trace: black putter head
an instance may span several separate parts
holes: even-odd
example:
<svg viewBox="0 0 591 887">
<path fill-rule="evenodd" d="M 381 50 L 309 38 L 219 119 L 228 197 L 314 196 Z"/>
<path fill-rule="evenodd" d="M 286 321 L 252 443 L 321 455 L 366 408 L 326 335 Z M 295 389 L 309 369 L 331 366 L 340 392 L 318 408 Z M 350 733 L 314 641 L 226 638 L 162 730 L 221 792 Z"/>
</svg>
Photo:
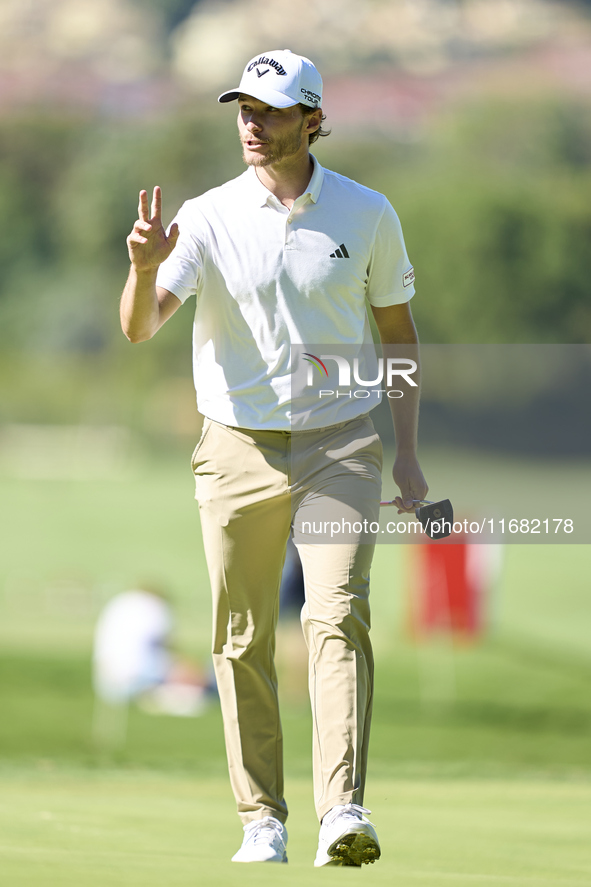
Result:
<svg viewBox="0 0 591 887">
<path fill-rule="evenodd" d="M 423 527 L 426 534 L 433 539 L 439 539 L 447 537 L 451 534 L 453 525 L 453 508 L 449 499 L 422 505 L 415 509 L 415 515 Z"/>
</svg>

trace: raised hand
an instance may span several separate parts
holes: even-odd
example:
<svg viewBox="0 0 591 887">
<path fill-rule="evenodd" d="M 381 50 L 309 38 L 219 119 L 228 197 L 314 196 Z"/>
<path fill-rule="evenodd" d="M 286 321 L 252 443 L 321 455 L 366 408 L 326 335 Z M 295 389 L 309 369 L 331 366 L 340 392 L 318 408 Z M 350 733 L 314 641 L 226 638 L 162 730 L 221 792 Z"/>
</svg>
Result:
<svg viewBox="0 0 591 887">
<path fill-rule="evenodd" d="M 168 237 L 162 223 L 161 218 L 162 196 L 160 187 L 156 186 L 153 192 L 151 209 L 148 204 L 148 196 L 145 190 L 140 191 L 138 211 L 139 217 L 127 239 L 128 250 L 131 263 L 137 271 L 144 271 L 157 268 L 170 254 L 176 244 L 179 234 L 178 224 L 174 223 L 171 227 Z"/>
</svg>

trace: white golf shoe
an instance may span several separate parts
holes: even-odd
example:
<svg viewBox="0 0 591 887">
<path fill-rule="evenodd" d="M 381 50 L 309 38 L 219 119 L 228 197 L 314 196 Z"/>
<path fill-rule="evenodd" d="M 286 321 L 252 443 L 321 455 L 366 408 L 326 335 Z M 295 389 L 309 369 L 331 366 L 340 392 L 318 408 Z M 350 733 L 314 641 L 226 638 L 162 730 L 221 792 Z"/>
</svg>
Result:
<svg viewBox="0 0 591 887">
<path fill-rule="evenodd" d="M 328 865 L 351 866 L 360 866 L 365 863 L 372 863 L 381 856 L 381 851 L 375 828 L 363 814 L 370 813 L 367 809 L 355 804 L 334 806 L 323 818 L 320 830 L 318 850 L 314 864 L 317 867 Z"/>
<path fill-rule="evenodd" d="M 287 863 L 286 845 L 288 835 L 284 825 L 278 820 L 271 816 L 267 816 L 262 819 L 254 821 L 244 826 L 244 838 L 241 847 L 231 859 L 235 862 L 279 862 Z"/>
</svg>

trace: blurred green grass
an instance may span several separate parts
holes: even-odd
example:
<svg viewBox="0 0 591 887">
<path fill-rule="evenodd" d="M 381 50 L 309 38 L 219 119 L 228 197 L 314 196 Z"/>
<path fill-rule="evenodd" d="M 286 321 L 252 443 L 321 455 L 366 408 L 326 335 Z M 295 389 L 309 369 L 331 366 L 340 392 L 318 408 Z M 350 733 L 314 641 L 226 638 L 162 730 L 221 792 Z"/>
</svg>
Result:
<svg viewBox="0 0 591 887">
<path fill-rule="evenodd" d="M 207 662 L 210 627 L 209 591 L 187 458 L 170 454 L 164 459 L 135 456 L 124 473 L 98 480 L 53 480 L 4 476 L 0 481 L 5 520 L 0 581 L 0 865 L 3 882 L 15 887 L 69 887 L 73 884 L 188 887 L 198 881 L 210 887 L 244 884 L 298 883 L 309 877 L 331 886 L 349 876 L 349 871 L 312 869 L 318 831 L 311 789 L 311 723 L 302 674 L 296 683 L 287 671 L 297 631 L 280 636 L 283 717 L 287 799 L 290 807 L 289 867 L 233 866 L 229 860 L 242 835 L 227 777 L 220 710 L 214 702 L 200 718 L 155 717 L 131 708 L 125 745 L 115 752 L 94 747 L 90 655 L 93 626 L 101 606 L 113 593 L 143 581 L 158 581 L 168 588 L 178 620 L 177 645 L 186 655 Z M 476 643 L 454 643 L 443 637 L 415 645 L 405 633 L 406 600 L 413 577 L 413 551 L 393 545 L 378 546 L 372 579 L 376 690 L 367 799 L 382 840 L 383 858 L 366 873 L 376 884 L 431 887 L 438 884 L 569 887 L 589 883 L 591 869 L 586 820 L 591 794 L 591 655 L 588 644 L 591 609 L 588 546 L 507 546 L 501 574 L 488 604 L 489 624 L 485 638 Z M 438 464 L 439 480 L 456 477 L 464 456 L 456 453 L 454 463 Z M 553 473 L 545 464 L 539 480 L 553 490 Z"/>
<path fill-rule="evenodd" d="M 223 774 L 225 767 L 219 710 L 214 706 L 198 719 L 155 718 L 132 709 L 126 747 L 110 758 L 93 747 L 90 735 L 93 712 L 90 667 L 91 634 L 98 610 L 111 594 L 152 578 L 168 587 L 177 614 L 179 649 L 204 663 L 208 660 L 210 625 L 209 591 L 187 457 L 169 455 L 161 460 L 138 455 L 118 477 L 82 481 L 3 477 L 0 492 L 8 519 L 3 529 L 0 612 L 0 752 L 7 761 L 96 767 L 111 762 L 123 767 L 147 766 Z M 374 640 L 377 664 L 372 766 L 374 774 L 496 775 L 541 772 L 558 775 L 591 773 L 591 706 L 589 701 L 591 600 L 588 577 L 591 559 L 589 546 L 507 545 L 502 573 L 489 602 L 489 626 L 485 639 L 477 644 L 454 644 L 444 638 L 416 645 L 405 635 L 405 603 L 413 572 L 412 551 L 393 545 L 378 546 L 372 577 Z M 308 705 L 303 696 L 284 693 L 286 769 L 293 774 L 310 773 L 310 729 Z M 540 481 L 552 490 L 553 477 L 545 465 Z"/>
<path fill-rule="evenodd" d="M 376 699 L 371 751 L 371 770 L 374 775 L 503 776 L 542 773 L 547 775 L 591 777 L 591 714 L 588 700 L 589 672 L 566 670 L 522 659 L 502 646 L 489 642 L 481 647 L 453 653 L 454 687 L 446 696 L 430 693 L 428 684 L 449 654 L 439 651 L 419 654 L 407 644 L 391 655 L 379 657 L 376 678 Z M 27 762 L 34 767 L 61 767 L 69 763 L 95 768 L 110 763 L 126 768 L 140 766 L 182 770 L 205 775 L 225 773 L 222 726 L 218 707 L 214 704 L 198 719 L 154 717 L 135 709 L 131 711 L 126 745 L 120 752 L 106 754 L 94 748 L 91 736 L 93 709 L 88 658 L 80 655 L 22 656 L 13 653 L 0 657 L 1 704 L 0 747 L 4 761 Z M 293 775 L 311 774 L 311 725 L 307 705 L 286 699 L 283 706 L 286 770 Z"/>
<path fill-rule="evenodd" d="M 560 887 L 589 883 L 591 865 L 586 836 L 586 813 L 591 797 L 591 785 L 540 780 L 524 782 L 464 780 L 382 779 L 370 782 L 372 817 L 379 829 L 383 855 L 377 865 L 358 871 L 312 868 L 318 832 L 308 783 L 300 779 L 289 779 L 286 786 L 290 807 L 289 866 L 239 866 L 229 860 L 242 839 L 238 818 L 229 823 L 230 792 L 226 780 L 190 778 L 185 775 L 138 771 L 131 773 L 109 770 L 94 774 L 72 769 L 57 773 L 12 771 L 4 777 L 0 814 L 0 858 L 4 882 L 15 887 L 69 887 L 73 885 L 128 885 L 183 887 L 197 883 L 218 887 L 240 883 L 256 885 L 318 883 L 333 885 L 366 876 L 376 884 L 416 885 L 459 884 L 475 887 L 483 883 L 516 887 L 526 884 Z"/>
</svg>

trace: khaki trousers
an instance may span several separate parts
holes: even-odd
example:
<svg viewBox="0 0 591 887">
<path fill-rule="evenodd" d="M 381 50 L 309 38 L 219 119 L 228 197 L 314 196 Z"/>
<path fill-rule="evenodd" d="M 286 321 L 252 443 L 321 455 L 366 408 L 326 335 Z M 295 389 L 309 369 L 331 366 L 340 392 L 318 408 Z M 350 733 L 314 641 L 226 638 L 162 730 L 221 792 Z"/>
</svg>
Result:
<svg viewBox="0 0 591 887">
<path fill-rule="evenodd" d="M 369 574 L 375 538 L 368 534 L 342 542 L 298 541 L 298 527 L 303 518 L 313 521 L 318 509 L 324 515 L 377 521 L 381 487 L 382 445 L 368 416 L 328 428 L 301 432 L 255 431 L 224 426 L 207 419 L 192 460 L 206 556 L 213 596 L 213 660 L 220 696 L 231 783 L 243 824 L 270 815 L 284 822 L 288 814 L 284 796 L 282 741 L 274 657 L 279 587 L 287 540 L 292 528 L 303 566 L 306 597 L 301 619 L 309 654 L 309 682 L 313 724 L 313 766 L 315 803 L 319 819 L 336 804 L 363 803 L 373 688 L 373 659 L 369 636 Z"/>
</svg>

